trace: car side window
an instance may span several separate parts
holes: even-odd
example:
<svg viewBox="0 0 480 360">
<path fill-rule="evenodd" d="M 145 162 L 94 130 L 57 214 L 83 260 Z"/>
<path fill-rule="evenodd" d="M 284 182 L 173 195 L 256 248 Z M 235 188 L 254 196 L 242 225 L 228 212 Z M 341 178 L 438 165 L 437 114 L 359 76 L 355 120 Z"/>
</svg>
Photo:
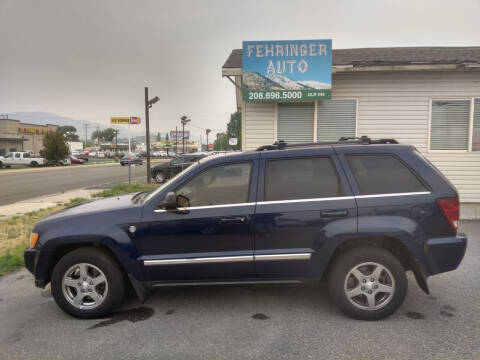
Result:
<svg viewBox="0 0 480 360">
<path fill-rule="evenodd" d="M 415 192 L 429 191 L 425 186 L 409 168 L 393 155 L 377 154 L 379 155 L 348 155 L 347 160 L 353 173 L 360 190 L 361 195 Z"/>
<path fill-rule="evenodd" d="M 327 157 L 314 157 L 312 158 L 296 158 L 290 159 L 268 160 L 265 166 L 265 201 L 271 201 L 315 198 L 338 197 L 343 195 L 343 189 L 331 159 Z"/>
<path fill-rule="evenodd" d="M 243 163 L 235 163 L 219 165 L 208 169 L 200 173 L 184 184 L 179 187 L 176 191 L 177 198 L 182 199 L 180 206 L 185 207 L 231 204 L 244 203 L 248 201 L 248 197 L 252 165 L 250 161 Z"/>
</svg>

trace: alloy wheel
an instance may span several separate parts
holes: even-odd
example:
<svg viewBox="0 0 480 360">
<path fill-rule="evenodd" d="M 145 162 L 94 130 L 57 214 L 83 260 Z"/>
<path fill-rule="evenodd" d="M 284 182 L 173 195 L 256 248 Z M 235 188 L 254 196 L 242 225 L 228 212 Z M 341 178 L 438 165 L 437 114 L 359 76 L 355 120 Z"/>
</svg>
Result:
<svg viewBox="0 0 480 360">
<path fill-rule="evenodd" d="M 354 266 L 348 273 L 345 279 L 344 286 L 345 293 L 348 299 L 354 306 L 363 310 L 372 311 L 380 309 L 389 303 L 392 299 L 395 292 L 395 282 L 391 272 L 384 266 L 375 262 L 367 262 Z"/>
<path fill-rule="evenodd" d="M 62 291 L 64 296 L 70 304 L 79 309 L 92 309 L 96 308 L 102 304 L 106 297 L 108 292 L 108 282 L 104 273 L 97 267 L 88 263 L 79 263 L 70 267 L 65 273 L 62 280 Z"/>
</svg>

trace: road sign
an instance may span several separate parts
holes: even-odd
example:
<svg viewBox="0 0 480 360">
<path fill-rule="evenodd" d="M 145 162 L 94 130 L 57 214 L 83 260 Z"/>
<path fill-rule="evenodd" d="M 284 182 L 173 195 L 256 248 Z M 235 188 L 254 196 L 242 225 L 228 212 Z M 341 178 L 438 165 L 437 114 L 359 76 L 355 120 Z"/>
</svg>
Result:
<svg viewBox="0 0 480 360">
<path fill-rule="evenodd" d="M 131 124 L 135 125 L 136 124 L 140 124 L 141 122 L 141 121 L 140 117 L 111 117 L 111 124 L 127 124 L 125 125 Z"/>
<path fill-rule="evenodd" d="M 229 145 L 233 146 L 237 145 L 238 141 L 238 139 L 236 138 L 230 138 L 229 141 Z"/>
<path fill-rule="evenodd" d="M 214 148 L 214 144 L 208 144 L 208 148 L 209 150 L 213 150 Z"/>
</svg>

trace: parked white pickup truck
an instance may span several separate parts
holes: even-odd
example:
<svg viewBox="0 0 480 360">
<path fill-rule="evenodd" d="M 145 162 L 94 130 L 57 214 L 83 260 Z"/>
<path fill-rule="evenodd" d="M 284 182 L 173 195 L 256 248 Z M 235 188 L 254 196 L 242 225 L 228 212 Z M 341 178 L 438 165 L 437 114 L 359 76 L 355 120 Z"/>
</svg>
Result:
<svg viewBox="0 0 480 360">
<path fill-rule="evenodd" d="M 13 165 L 19 165 L 35 167 L 45 164 L 45 160 L 40 157 L 35 157 L 31 156 L 29 152 L 10 152 L 12 153 L 7 153 L 5 157 L 0 157 L 0 167 L 10 167 Z"/>
</svg>

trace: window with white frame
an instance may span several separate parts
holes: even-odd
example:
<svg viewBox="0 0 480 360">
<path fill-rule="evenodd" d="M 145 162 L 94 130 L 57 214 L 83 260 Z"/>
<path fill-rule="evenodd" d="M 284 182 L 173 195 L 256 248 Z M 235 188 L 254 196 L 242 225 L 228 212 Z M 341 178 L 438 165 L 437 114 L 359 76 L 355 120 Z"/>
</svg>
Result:
<svg viewBox="0 0 480 360">
<path fill-rule="evenodd" d="M 475 97 L 474 102 L 473 120 L 472 129 L 472 151 L 480 151 L 480 98 L 476 98 Z"/>
<path fill-rule="evenodd" d="M 480 151 L 480 98 L 475 98 L 471 99 L 445 100 L 431 100 L 430 146 L 430 150 L 476 151 Z"/>
</svg>

